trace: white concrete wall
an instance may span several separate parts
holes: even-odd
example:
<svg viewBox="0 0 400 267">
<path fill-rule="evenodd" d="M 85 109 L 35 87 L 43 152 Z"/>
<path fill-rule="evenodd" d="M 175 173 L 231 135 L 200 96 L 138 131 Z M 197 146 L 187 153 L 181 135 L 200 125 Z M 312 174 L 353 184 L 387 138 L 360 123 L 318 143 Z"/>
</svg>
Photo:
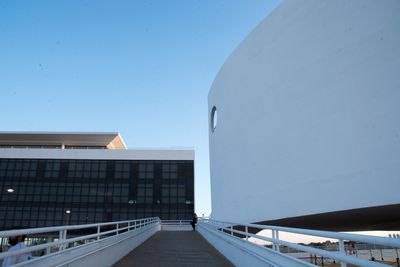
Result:
<svg viewBox="0 0 400 267">
<path fill-rule="evenodd" d="M 400 0 L 345 0 L 331 1 L 309 0 L 293 0 L 284 2 L 247 37 L 225 63 L 215 79 L 209 94 L 209 115 L 213 106 L 217 106 L 218 120 L 217 128 L 209 134 L 210 148 L 212 202 L 212 216 L 217 219 L 243 221 L 259 221 L 348 209 L 400 203 Z"/>
</svg>

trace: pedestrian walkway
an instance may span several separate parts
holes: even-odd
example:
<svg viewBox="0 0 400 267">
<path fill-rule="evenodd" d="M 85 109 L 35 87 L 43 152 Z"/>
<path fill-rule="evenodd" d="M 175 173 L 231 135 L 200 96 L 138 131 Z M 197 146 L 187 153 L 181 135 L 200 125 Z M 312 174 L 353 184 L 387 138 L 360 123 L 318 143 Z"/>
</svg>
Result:
<svg viewBox="0 0 400 267">
<path fill-rule="evenodd" d="M 233 266 L 228 260 L 213 247 L 199 234 L 193 231 L 161 231 L 158 232 L 115 264 L 114 263 L 113 267 L 144 266 L 226 266 Z"/>
</svg>

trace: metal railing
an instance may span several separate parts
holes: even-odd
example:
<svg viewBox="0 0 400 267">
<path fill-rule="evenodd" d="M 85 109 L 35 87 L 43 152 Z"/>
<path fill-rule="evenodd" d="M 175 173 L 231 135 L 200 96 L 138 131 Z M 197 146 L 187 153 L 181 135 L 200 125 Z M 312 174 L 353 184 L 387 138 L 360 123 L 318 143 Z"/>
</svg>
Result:
<svg viewBox="0 0 400 267">
<path fill-rule="evenodd" d="M 199 221 L 201 227 L 209 231 L 214 232 L 223 233 L 230 237 L 239 239 L 247 243 L 252 243 L 249 238 L 265 241 L 271 244 L 271 248 L 264 247 L 266 250 L 271 249 L 281 254 L 280 246 L 284 246 L 295 250 L 317 255 L 340 262 L 341 267 L 345 267 L 348 264 L 353 264 L 359 266 L 389 266 L 384 264 L 355 257 L 356 256 L 346 255 L 345 246 L 344 247 L 345 241 L 350 241 L 385 246 L 385 247 L 400 248 L 400 240 L 392 238 L 353 234 L 345 233 L 314 230 L 294 228 L 244 223 L 230 222 L 221 221 L 201 218 Z M 279 238 L 281 232 L 333 239 L 336 239 L 338 243 L 338 251 L 331 251 L 286 241 Z M 258 232 L 264 230 L 271 230 L 271 237 L 252 233 L 251 232 Z M 254 230 L 250 232 L 249 229 Z"/>
<path fill-rule="evenodd" d="M 31 253 L 37 251 L 46 251 L 46 254 L 56 253 L 68 249 L 86 245 L 88 243 L 93 243 L 117 236 L 123 233 L 133 231 L 148 226 L 160 224 L 160 219 L 156 217 L 142 219 L 125 221 L 99 223 L 95 224 L 73 225 L 27 229 L 3 231 L 0 231 L 0 238 L 4 238 L 23 235 L 30 236 L 44 236 L 55 235 L 59 236 L 54 241 L 42 244 L 30 246 L 25 248 L 14 251 L 9 251 L 0 253 L 0 259 L 10 256 L 14 256 L 27 253 Z M 71 234 L 68 237 L 68 232 L 78 231 L 76 230 L 85 230 L 95 233 L 84 235 Z"/>
<path fill-rule="evenodd" d="M 177 226 L 190 225 L 191 220 L 162 220 L 161 223 L 161 225 L 172 225 Z"/>
<path fill-rule="evenodd" d="M 192 228 L 190 224 L 191 221 L 189 220 L 162 220 L 161 223 L 161 231 L 190 231 Z"/>
</svg>

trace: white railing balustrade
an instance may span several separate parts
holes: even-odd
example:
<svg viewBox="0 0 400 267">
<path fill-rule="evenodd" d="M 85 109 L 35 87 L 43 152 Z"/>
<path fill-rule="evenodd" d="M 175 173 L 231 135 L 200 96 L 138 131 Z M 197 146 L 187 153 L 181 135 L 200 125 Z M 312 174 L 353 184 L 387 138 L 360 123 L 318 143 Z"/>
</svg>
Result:
<svg viewBox="0 0 400 267">
<path fill-rule="evenodd" d="M 186 225 L 190 225 L 191 220 L 162 220 L 161 223 L 161 225 L 170 225 L 179 226 Z"/>
<path fill-rule="evenodd" d="M 162 220 L 161 223 L 161 230 L 164 231 L 188 231 L 192 229 L 192 228 L 190 224 L 191 220 Z"/>
<path fill-rule="evenodd" d="M 222 233 L 230 238 L 241 240 L 243 244 L 247 243 L 251 243 L 255 246 L 261 247 L 267 250 L 272 250 L 279 254 L 293 257 L 288 253 L 281 253 L 280 245 L 295 250 L 330 259 L 340 263 L 342 267 L 351 264 L 358 266 L 393 266 L 370 260 L 357 257 L 357 255 L 347 255 L 345 248 L 344 243 L 350 241 L 356 243 L 369 244 L 382 246 L 385 248 L 392 248 L 396 250 L 400 247 L 400 239 L 393 238 L 364 235 L 325 231 L 274 226 L 264 225 L 222 221 L 200 218 L 198 226 L 207 231 L 221 234 Z M 322 237 L 337 240 L 338 248 L 336 251 L 331 251 L 286 241 L 279 238 L 279 233 L 286 233 L 299 234 L 314 237 Z M 265 241 L 271 244 L 271 248 L 256 244 L 250 241 L 250 238 L 254 240 L 260 240 Z M 271 237 L 254 233 L 269 229 L 271 232 Z M 309 262 L 303 264 L 309 266 Z M 399 263 L 398 255 L 397 257 L 397 263 Z M 250 233 L 249 229 L 253 229 Z"/>
<path fill-rule="evenodd" d="M 252 263 L 263 266 L 315 266 L 319 256 L 322 261 L 328 259 L 337 263 L 342 267 L 352 264 L 358 266 L 389 266 L 379 262 L 361 258 L 363 253 L 360 249 L 356 254 L 348 253 L 344 243 L 352 242 L 355 248 L 362 246 L 369 250 L 370 259 L 374 259 L 372 249 L 380 248 L 380 257 L 375 260 L 383 259 L 384 254 L 390 249 L 395 251 L 397 256 L 396 260 L 399 266 L 398 250 L 400 246 L 400 239 L 334 232 L 264 225 L 243 223 L 218 221 L 206 218 L 200 218 L 197 227 L 199 232 L 222 253 L 236 265 L 247 265 Z M 150 235 L 140 237 L 140 233 L 147 233 L 151 234 L 158 230 L 167 231 L 186 231 L 191 230 L 190 220 L 161 220 L 156 217 L 144 219 L 81 225 L 73 225 L 4 231 L 0 231 L 0 238 L 5 238 L 13 236 L 24 235 L 30 238 L 47 238 L 46 243 L 31 246 L 15 251 L 0 252 L 0 259 L 25 253 L 40 252 L 47 256 L 37 258 L 31 262 L 48 258 L 53 259 L 64 253 L 78 250 L 86 253 L 87 249 L 93 249 L 85 246 L 89 243 L 96 247 L 110 248 L 110 244 L 116 244 L 137 235 L 141 243 Z M 311 237 L 321 237 L 338 240 L 328 248 L 313 247 L 281 239 L 287 233 L 305 235 Z M 255 244 L 254 240 L 261 240 L 269 246 Z M 307 259 L 301 258 L 296 253 L 311 255 Z M 268 230 L 268 234 L 259 234 L 263 230 Z M 138 232 L 126 233 L 137 230 Z"/>
<path fill-rule="evenodd" d="M 111 238 L 125 232 L 136 231 L 134 230 L 149 226 L 160 224 L 160 219 L 156 217 L 142 219 L 123 221 L 99 223 L 95 224 L 73 225 L 26 229 L 16 230 L 0 231 L 0 238 L 25 235 L 28 237 L 54 237 L 58 236 L 58 239 L 53 241 L 42 244 L 29 246 L 22 249 L 10 252 L 4 252 L 0 253 L 0 259 L 3 259 L 8 256 L 13 256 L 21 254 L 30 253 L 38 251 L 42 251 L 47 254 L 55 253 L 72 248 L 86 245 L 88 243 L 92 243 L 99 242 L 108 238 Z M 87 232 L 94 232 L 93 234 L 81 235 L 83 234 L 72 233 L 80 230 L 84 230 Z"/>
</svg>

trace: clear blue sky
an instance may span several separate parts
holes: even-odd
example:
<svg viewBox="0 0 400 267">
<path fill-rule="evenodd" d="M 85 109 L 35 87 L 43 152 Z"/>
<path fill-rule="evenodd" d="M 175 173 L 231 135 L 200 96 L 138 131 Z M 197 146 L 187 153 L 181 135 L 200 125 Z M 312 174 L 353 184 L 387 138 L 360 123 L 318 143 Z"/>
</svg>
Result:
<svg viewBox="0 0 400 267">
<path fill-rule="evenodd" d="M 196 152 L 196 210 L 198 214 L 209 214 L 211 210 L 209 169 L 207 95 L 213 80 L 225 60 L 244 38 L 280 1 L 276 0 L 241 0 L 115 1 L 50 1 L 11 0 L 0 2 L 0 131 L 119 131 L 129 148 L 144 147 L 194 147 Z"/>
</svg>

